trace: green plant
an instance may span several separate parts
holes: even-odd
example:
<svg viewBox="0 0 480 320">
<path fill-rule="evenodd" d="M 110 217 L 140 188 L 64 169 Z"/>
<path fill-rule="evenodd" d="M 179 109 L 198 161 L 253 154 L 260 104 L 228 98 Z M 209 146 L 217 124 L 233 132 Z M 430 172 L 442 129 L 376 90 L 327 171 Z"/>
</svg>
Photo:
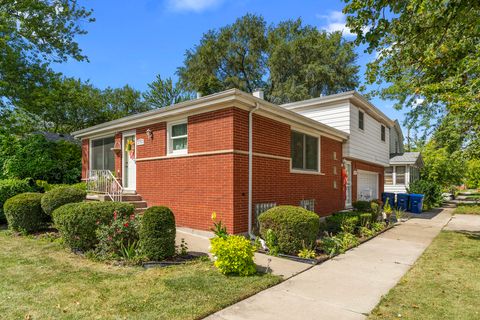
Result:
<svg viewBox="0 0 480 320">
<path fill-rule="evenodd" d="M 359 200 L 352 203 L 352 207 L 357 211 L 362 212 L 367 212 L 371 210 L 371 201 L 370 201 Z"/>
<path fill-rule="evenodd" d="M 216 212 L 213 212 L 211 218 L 213 222 L 214 226 L 211 230 L 213 233 L 214 231 L 215 236 L 224 238 L 228 236 L 228 233 L 225 225 L 220 221 L 216 222 L 216 216 L 217 218 Z"/>
<path fill-rule="evenodd" d="M 399 208 L 395 209 L 394 210 L 395 216 L 397 221 L 399 221 L 403 218 L 405 214 L 403 210 Z"/>
<path fill-rule="evenodd" d="M 210 240 L 211 242 L 211 252 L 215 258 L 214 264 L 222 274 L 230 275 L 231 274 L 243 276 L 252 275 L 256 273 L 255 265 L 253 259 L 255 249 L 248 239 L 242 236 L 230 235 L 226 238 L 216 237 Z"/>
<path fill-rule="evenodd" d="M 131 242 L 127 242 L 127 244 L 121 243 L 120 249 L 119 251 L 119 255 L 123 260 L 130 261 L 135 261 L 137 258 L 139 254 L 138 241 L 133 241 Z"/>
<path fill-rule="evenodd" d="M 177 255 L 184 256 L 188 255 L 188 245 L 184 238 L 181 238 L 181 242 L 179 246 L 177 246 Z"/>
<path fill-rule="evenodd" d="M 358 245 L 359 241 L 357 237 L 350 233 L 346 232 L 342 232 L 334 236 L 331 235 L 323 238 L 321 242 L 321 247 L 324 252 L 331 257 L 337 254 L 343 253 L 350 248 Z"/>
<path fill-rule="evenodd" d="M 387 198 L 385 204 L 383 208 L 383 212 L 384 212 L 386 216 L 386 220 L 389 221 L 390 219 L 391 213 L 392 215 L 393 210 L 389 203 L 389 198 Z"/>
<path fill-rule="evenodd" d="M 99 240 L 96 231 L 102 225 L 109 224 L 112 219 L 115 210 L 119 217 L 126 217 L 134 214 L 134 207 L 132 204 L 117 202 L 80 202 L 66 204 L 53 211 L 52 215 L 55 225 L 62 235 L 66 243 L 70 248 L 85 251 L 94 249 Z"/>
<path fill-rule="evenodd" d="M 359 223 L 358 213 L 354 212 L 337 212 L 330 216 L 326 217 L 325 222 L 326 220 L 327 231 L 331 233 L 347 232 L 351 233 L 354 232 Z"/>
<path fill-rule="evenodd" d="M 408 189 L 408 193 L 423 194 L 424 196 L 423 205 L 426 210 L 429 210 L 430 208 L 439 206 L 443 202 L 442 191 L 441 186 L 431 181 L 425 180 L 416 180 L 409 185 Z"/>
<path fill-rule="evenodd" d="M 6 217 L 5 217 L 3 208 L 6 201 L 10 198 L 20 193 L 33 192 L 34 188 L 30 185 L 29 180 L 9 179 L 0 180 L 0 224 L 6 221 Z"/>
<path fill-rule="evenodd" d="M 138 226 L 139 224 L 137 215 L 132 213 L 130 216 L 120 216 L 115 210 L 112 214 L 111 221 L 105 224 L 101 224 L 96 231 L 97 238 L 99 242 L 96 247 L 96 252 L 98 256 L 106 259 L 113 258 L 122 257 L 125 252 L 125 249 L 131 249 L 134 244 L 135 248 L 139 238 L 138 233 Z"/>
<path fill-rule="evenodd" d="M 375 233 L 377 233 L 385 229 L 385 223 L 383 222 L 373 222 L 371 226 L 371 230 Z"/>
<path fill-rule="evenodd" d="M 272 229 L 268 229 L 265 234 L 265 242 L 268 249 L 269 254 L 273 256 L 277 256 L 279 252 L 278 241 L 276 236 L 273 230 Z"/>
<path fill-rule="evenodd" d="M 268 210 L 260 215 L 258 219 L 260 223 L 260 233 L 265 240 L 267 229 L 272 229 L 277 239 L 278 247 L 280 252 L 290 254 L 296 254 L 302 247 L 303 242 L 308 245 L 314 244 L 319 230 L 319 218 L 317 214 L 300 207 L 290 206 L 278 206 Z"/>
<path fill-rule="evenodd" d="M 303 244 L 303 248 L 299 251 L 298 256 L 298 257 L 306 259 L 315 259 L 316 257 L 316 252 L 314 248 L 308 247 L 304 245 Z"/>
<path fill-rule="evenodd" d="M 69 203 L 81 202 L 81 201 L 85 200 L 86 195 L 86 191 L 71 187 L 59 187 L 47 192 L 43 197 L 41 203 L 43 211 L 48 215 L 51 216 L 52 212 L 63 205 Z"/>
<path fill-rule="evenodd" d="M 175 238 L 176 234 L 175 219 L 173 212 L 169 208 L 161 206 L 153 206 L 146 210 L 143 215 L 139 233 L 140 241 L 140 246 L 147 259 L 159 261 L 175 255 Z"/>
<path fill-rule="evenodd" d="M 43 212 L 41 208 L 41 199 L 44 194 L 36 193 L 21 193 L 7 200 L 4 205 L 5 215 L 7 219 L 9 227 L 11 230 L 28 233 L 40 230 L 41 228 L 45 227 L 48 217 Z"/>
<path fill-rule="evenodd" d="M 382 207 L 380 202 L 378 201 L 372 201 L 370 204 L 371 211 L 372 215 L 372 223 L 375 222 L 377 222 L 382 215 Z"/>
<path fill-rule="evenodd" d="M 370 213 L 362 213 L 358 215 L 359 219 L 359 226 L 362 227 L 366 227 L 368 228 L 372 222 L 373 219 L 372 216 L 374 214 Z"/>
<path fill-rule="evenodd" d="M 369 238 L 375 234 L 375 232 L 369 228 L 364 226 L 360 226 L 358 230 L 358 235 L 361 237 Z"/>
</svg>

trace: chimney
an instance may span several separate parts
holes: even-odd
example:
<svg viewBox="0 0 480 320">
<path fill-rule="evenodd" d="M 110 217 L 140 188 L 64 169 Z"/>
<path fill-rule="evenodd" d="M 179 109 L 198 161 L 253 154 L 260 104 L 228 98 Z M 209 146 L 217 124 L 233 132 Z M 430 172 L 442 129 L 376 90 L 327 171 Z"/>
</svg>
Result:
<svg viewBox="0 0 480 320">
<path fill-rule="evenodd" d="M 264 93 L 263 89 L 259 88 L 258 88 L 254 90 L 252 94 L 255 97 L 262 99 L 264 99 Z"/>
</svg>

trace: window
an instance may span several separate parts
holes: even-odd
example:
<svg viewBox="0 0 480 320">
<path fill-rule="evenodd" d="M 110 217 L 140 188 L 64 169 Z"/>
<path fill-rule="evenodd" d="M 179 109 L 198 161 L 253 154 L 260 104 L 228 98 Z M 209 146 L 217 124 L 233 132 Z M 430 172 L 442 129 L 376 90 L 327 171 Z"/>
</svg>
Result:
<svg viewBox="0 0 480 320">
<path fill-rule="evenodd" d="M 359 111 L 358 117 L 359 121 L 358 123 L 359 129 L 364 130 L 364 113 L 361 111 Z"/>
<path fill-rule="evenodd" d="M 168 147 L 169 154 L 187 154 L 188 143 L 187 122 L 181 123 L 175 123 L 169 125 L 169 149 Z"/>
<path fill-rule="evenodd" d="M 92 139 L 91 146 L 91 170 L 109 170 L 113 172 L 115 171 L 114 154 L 112 150 L 111 150 L 114 146 L 114 137 L 109 137 L 93 140 Z"/>
<path fill-rule="evenodd" d="M 315 199 L 311 199 L 309 200 L 301 200 L 300 203 L 300 207 L 304 208 L 305 209 L 310 211 L 315 212 Z"/>
<path fill-rule="evenodd" d="M 318 138 L 311 136 L 298 132 L 292 131 L 291 140 L 291 149 L 292 167 L 293 169 L 304 170 L 318 171 Z"/>
<path fill-rule="evenodd" d="M 389 168 L 385 168 L 384 175 L 384 184 L 387 185 L 393 185 L 393 167 L 387 167 Z"/>
<path fill-rule="evenodd" d="M 385 126 L 381 125 L 381 140 L 384 141 L 385 141 L 386 137 L 386 133 L 385 130 L 386 130 Z"/>
<path fill-rule="evenodd" d="M 406 171 L 405 166 L 396 166 L 395 171 L 396 174 L 394 175 L 396 176 L 395 183 L 397 185 L 404 185 L 405 183 L 405 173 Z"/>
</svg>

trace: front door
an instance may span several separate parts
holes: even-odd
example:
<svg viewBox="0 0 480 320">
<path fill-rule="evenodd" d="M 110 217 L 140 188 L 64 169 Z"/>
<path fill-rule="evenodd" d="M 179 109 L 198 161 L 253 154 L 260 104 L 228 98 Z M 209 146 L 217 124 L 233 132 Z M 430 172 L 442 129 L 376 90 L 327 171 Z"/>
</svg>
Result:
<svg viewBox="0 0 480 320">
<path fill-rule="evenodd" d="M 124 190 L 131 191 L 135 191 L 136 189 L 136 138 L 134 133 L 123 133 L 123 155 L 122 159 L 123 165 L 122 175 L 123 185 Z"/>
</svg>

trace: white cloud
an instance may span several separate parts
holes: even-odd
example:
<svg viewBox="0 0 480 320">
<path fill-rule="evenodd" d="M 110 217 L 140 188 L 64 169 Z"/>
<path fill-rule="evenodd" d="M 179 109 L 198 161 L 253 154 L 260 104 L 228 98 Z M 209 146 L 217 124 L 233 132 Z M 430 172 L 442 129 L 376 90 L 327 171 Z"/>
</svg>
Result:
<svg viewBox="0 0 480 320">
<path fill-rule="evenodd" d="M 223 1 L 221 0 L 169 0 L 168 4 L 170 8 L 174 10 L 175 11 L 188 11 L 201 12 L 207 9 L 214 7 L 218 5 Z"/>
<path fill-rule="evenodd" d="M 332 11 L 327 15 L 317 14 L 316 17 L 326 22 L 325 26 L 324 24 L 321 28 L 329 32 L 341 31 L 344 36 L 349 37 L 355 36 L 354 35 L 346 25 L 346 16 L 340 11 Z"/>
</svg>

